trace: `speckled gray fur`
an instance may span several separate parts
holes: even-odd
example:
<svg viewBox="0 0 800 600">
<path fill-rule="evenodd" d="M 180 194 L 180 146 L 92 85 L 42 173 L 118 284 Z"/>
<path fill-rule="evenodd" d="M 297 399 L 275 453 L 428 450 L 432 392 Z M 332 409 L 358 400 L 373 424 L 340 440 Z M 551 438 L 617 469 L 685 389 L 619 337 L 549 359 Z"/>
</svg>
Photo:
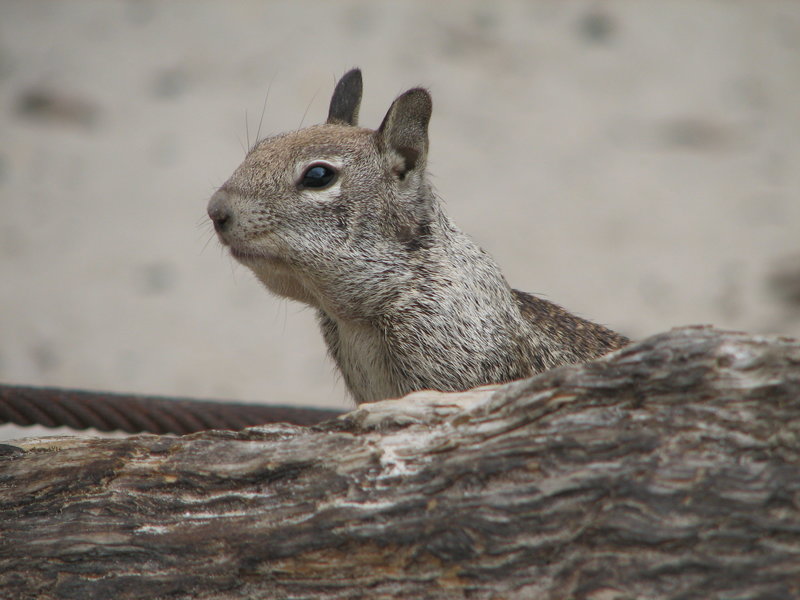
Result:
<svg viewBox="0 0 800 600">
<path fill-rule="evenodd" d="M 510 288 L 496 263 L 449 219 L 426 178 L 427 127 L 433 109 L 428 91 L 416 87 L 395 99 L 378 131 L 356 126 L 362 88 L 360 71 L 354 69 L 343 76 L 333 94 L 327 123 L 265 139 L 256 145 L 226 183 L 213 196 L 207 208 L 222 243 L 274 293 L 315 307 L 325 341 L 357 404 L 400 396 L 420 388 L 453 391 L 522 378 L 558 365 L 587 360 L 627 344 L 627 339 L 604 327 L 576 317 L 552 303 Z M 316 188 L 301 185 L 305 171 L 318 163 L 337 173 L 328 186 Z"/>
</svg>

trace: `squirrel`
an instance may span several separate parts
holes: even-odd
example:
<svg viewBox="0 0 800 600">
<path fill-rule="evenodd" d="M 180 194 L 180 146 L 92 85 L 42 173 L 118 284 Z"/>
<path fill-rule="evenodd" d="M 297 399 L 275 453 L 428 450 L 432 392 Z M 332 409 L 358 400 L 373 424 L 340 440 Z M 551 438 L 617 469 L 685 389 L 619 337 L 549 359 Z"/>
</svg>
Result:
<svg viewBox="0 0 800 600">
<path fill-rule="evenodd" d="M 426 89 L 415 87 L 395 98 L 377 131 L 357 126 L 362 90 L 361 71 L 353 68 L 335 86 L 326 123 L 258 140 L 242 163 L 210 199 L 207 211 L 221 243 L 274 294 L 310 305 L 316 312 L 326 346 L 356 404 L 400 397 L 417 390 L 461 391 L 483 385 L 521 379 L 560 365 L 586 361 L 627 345 L 629 339 L 607 328 L 575 316 L 554 303 L 511 288 L 494 260 L 450 220 L 427 178 L 428 127 L 432 112 L 432 97 Z"/>
</svg>

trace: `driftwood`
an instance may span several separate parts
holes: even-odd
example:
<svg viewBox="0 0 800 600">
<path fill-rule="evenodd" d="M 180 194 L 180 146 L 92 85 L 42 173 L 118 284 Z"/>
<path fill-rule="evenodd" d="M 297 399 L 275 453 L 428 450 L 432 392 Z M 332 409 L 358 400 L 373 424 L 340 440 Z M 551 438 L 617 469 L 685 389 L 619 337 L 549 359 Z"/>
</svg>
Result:
<svg viewBox="0 0 800 600">
<path fill-rule="evenodd" d="M 525 381 L 459 394 L 418 393 L 402 400 L 366 405 L 345 416 L 313 428 L 274 424 L 238 432 L 206 432 L 180 437 L 139 436 L 114 440 L 44 439 L 14 442 L 0 458 L 0 597 L 12 599 L 245 598 L 520 598 L 613 600 L 679 598 L 779 599 L 800 598 L 800 342 L 689 327 L 658 335 L 590 364 L 557 369 Z"/>
</svg>

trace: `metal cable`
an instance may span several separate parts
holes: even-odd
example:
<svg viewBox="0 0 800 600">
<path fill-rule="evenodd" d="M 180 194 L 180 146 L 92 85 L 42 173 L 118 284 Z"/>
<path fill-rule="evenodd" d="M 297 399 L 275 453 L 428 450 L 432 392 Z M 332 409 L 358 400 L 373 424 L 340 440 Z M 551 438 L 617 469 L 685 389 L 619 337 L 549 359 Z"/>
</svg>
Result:
<svg viewBox="0 0 800 600">
<path fill-rule="evenodd" d="M 66 426 L 78 430 L 93 428 L 106 432 L 121 431 L 129 433 L 186 434 L 209 429 L 239 430 L 249 426 L 279 422 L 301 425 L 311 425 L 334 418 L 344 412 L 330 409 L 260 405 L 153 396 L 147 396 L 65 389 L 0 384 L 0 424 L 12 423 L 20 426 L 39 425 L 50 427 Z"/>
</svg>

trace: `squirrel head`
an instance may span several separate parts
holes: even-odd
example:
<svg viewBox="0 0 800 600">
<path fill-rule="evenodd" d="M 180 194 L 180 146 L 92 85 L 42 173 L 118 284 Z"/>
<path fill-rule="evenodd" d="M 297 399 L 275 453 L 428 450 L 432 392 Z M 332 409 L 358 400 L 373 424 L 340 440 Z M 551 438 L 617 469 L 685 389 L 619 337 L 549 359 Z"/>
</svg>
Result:
<svg viewBox="0 0 800 600">
<path fill-rule="evenodd" d="M 402 274 L 405 260 L 433 243 L 431 229 L 437 210 L 437 201 L 426 178 L 428 127 L 432 109 L 431 95 L 421 87 L 408 90 L 393 102 L 377 131 L 357 126 L 362 91 L 361 71 L 354 69 L 345 74 L 337 83 L 331 99 L 326 123 L 270 137 L 256 144 L 239 167 L 211 198 L 207 210 L 222 244 L 228 246 L 235 259 L 252 269 L 258 278 L 274 293 L 305 302 L 332 313 L 347 312 L 352 305 L 342 294 L 366 292 L 358 281 L 378 282 L 392 273 Z M 371 287 L 376 302 L 390 291 Z"/>
</svg>

